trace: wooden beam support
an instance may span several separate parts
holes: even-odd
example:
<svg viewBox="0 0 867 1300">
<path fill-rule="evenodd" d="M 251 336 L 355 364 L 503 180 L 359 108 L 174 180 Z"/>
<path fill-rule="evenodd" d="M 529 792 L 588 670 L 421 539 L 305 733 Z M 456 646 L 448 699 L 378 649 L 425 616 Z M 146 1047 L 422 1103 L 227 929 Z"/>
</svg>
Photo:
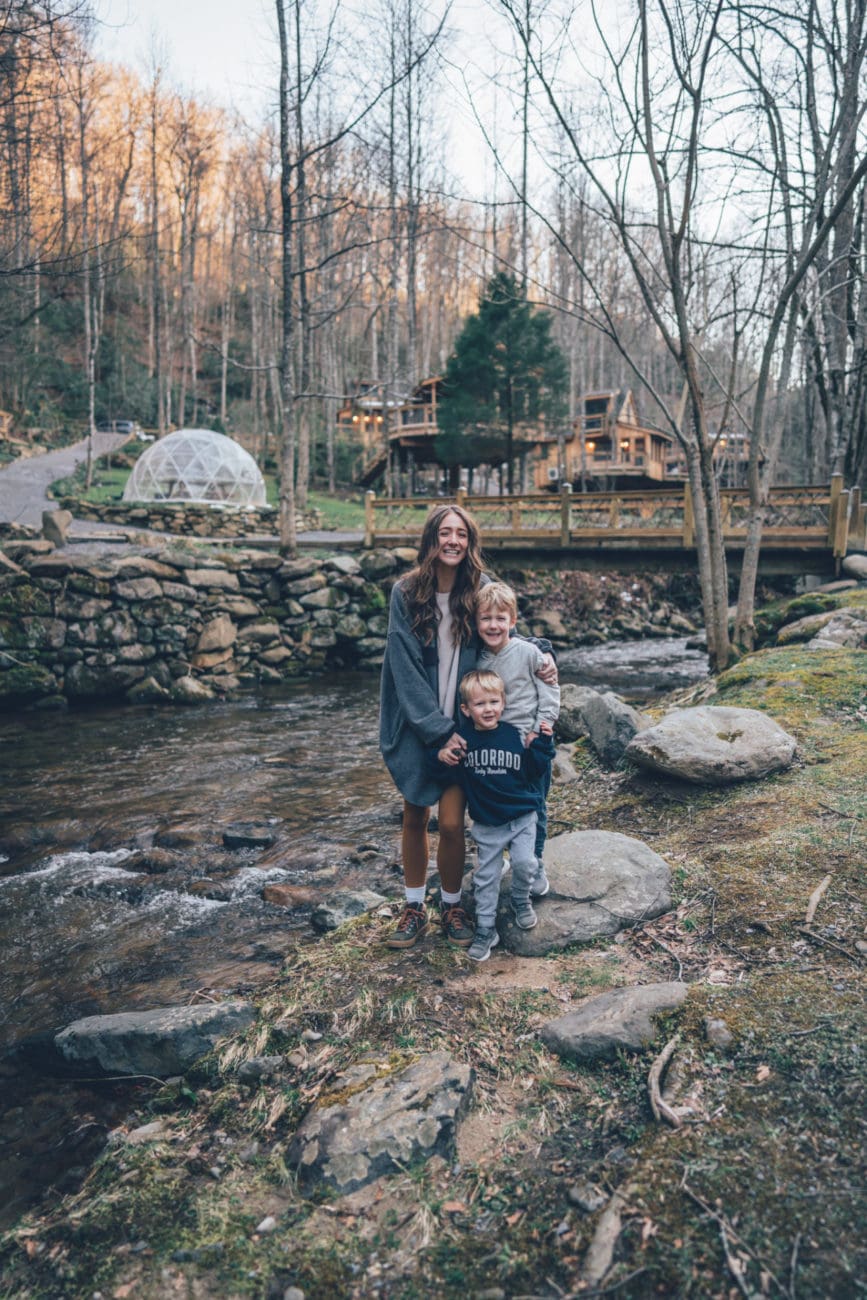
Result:
<svg viewBox="0 0 867 1300">
<path fill-rule="evenodd" d="M 569 545 L 570 536 L 572 487 L 570 483 L 565 482 L 561 484 L 560 495 L 560 545 L 565 548 Z"/>
<path fill-rule="evenodd" d="M 365 493 L 365 524 L 364 547 L 371 550 L 374 546 L 375 530 L 374 510 L 375 504 L 375 494 L 371 489 Z"/>
</svg>

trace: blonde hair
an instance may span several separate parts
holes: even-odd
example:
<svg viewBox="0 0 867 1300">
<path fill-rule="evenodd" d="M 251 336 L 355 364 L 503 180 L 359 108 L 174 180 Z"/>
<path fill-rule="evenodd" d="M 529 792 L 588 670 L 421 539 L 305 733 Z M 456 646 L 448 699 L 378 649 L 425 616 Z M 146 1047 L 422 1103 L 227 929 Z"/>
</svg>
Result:
<svg viewBox="0 0 867 1300">
<path fill-rule="evenodd" d="M 471 670 L 461 679 L 459 691 L 461 702 L 467 705 L 470 701 L 470 693 L 475 687 L 485 692 L 496 691 L 505 699 L 505 684 L 503 680 L 497 673 L 487 670 Z"/>
<path fill-rule="evenodd" d="M 479 588 L 476 598 L 476 614 L 488 609 L 504 609 L 517 621 L 518 610 L 516 594 L 511 587 L 501 581 L 493 581 Z"/>
</svg>

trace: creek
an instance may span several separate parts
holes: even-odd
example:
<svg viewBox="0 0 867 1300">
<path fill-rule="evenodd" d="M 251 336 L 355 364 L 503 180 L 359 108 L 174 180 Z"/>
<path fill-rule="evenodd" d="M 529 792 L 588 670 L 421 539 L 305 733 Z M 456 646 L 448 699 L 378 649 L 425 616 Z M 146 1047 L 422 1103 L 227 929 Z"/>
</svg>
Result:
<svg viewBox="0 0 867 1300">
<path fill-rule="evenodd" d="M 378 681 L 369 673 L 308 680 L 229 703 L 182 711 L 106 708 L 0 717 L 0 942 L 4 956 L 0 976 L 0 1224 L 9 1222 L 48 1188 L 64 1192 L 75 1185 L 109 1131 L 135 1106 L 136 1085 L 57 1078 L 50 1042 L 55 1030 L 82 1016 L 248 993 L 267 982 L 294 946 L 311 934 L 309 904 L 291 912 L 262 900 L 263 884 L 295 885 L 313 899 L 333 889 L 368 886 L 398 898 L 401 878 L 397 852 L 399 801 L 378 755 L 376 736 Z M 678 639 L 615 643 L 560 653 L 561 679 L 611 689 L 637 701 L 706 675 L 707 659 Z M 265 850 L 225 846 L 223 832 L 240 822 L 273 831 L 276 843 Z M 144 856 L 159 848 L 158 870 Z"/>
</svg>

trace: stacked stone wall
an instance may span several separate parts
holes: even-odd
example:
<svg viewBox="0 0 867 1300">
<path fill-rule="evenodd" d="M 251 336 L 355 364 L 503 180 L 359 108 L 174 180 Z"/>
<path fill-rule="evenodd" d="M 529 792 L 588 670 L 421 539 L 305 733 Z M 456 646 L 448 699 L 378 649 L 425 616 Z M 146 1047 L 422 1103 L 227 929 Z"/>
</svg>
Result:
<svg viewBox="0 0 867 1300">
<path fill-rule="evenodd" d="M 105 523 L 120 527 L 129 527 L 181 536 L 231 538 L 272 535 L 278 531 L 278 511 L 271 506 L 243 507 L 188 502 L 98 503 L 83 501 L 73 497 L 64 497 L 58 503 L 59 508 L 68 510 L 78 519 Z M 314 510 L 297 517 L 296 525 L 299 531 L 321 527 L 321 515 Z"/>
<path fill-rule="evenodd" d="M 120 696 L 133 701 L 193 701 L 252 685 L 341 668 L 378 668 L 385 646 L 388 586 L 415 553 L 375 551 L 361 555 L 289 560 L 259 549 L 222 552 L 173 549 L 101 559 L 84 558 L 41 542 L 6 543 L 0 575 L 0 707 L 33 702 L 47 707 L 67 701 Z"/>
</svg>

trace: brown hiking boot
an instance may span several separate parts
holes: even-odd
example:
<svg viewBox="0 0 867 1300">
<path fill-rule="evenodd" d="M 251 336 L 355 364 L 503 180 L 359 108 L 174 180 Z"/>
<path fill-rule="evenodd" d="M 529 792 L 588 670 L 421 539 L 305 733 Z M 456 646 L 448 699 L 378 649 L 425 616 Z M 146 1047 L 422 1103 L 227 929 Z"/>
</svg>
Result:
<svg viewBox="0 0 867 1300">
<path fill-rule="evenodd" d="M 391 948 L 408 948 L 414 945 L 428 931 L 428 923 L 424 905 L 407 902 L 392 935 L 386 941 L 386 945 Z"/>
<path fill-rule="evenodd" d="M 448 942 L 455 946 L 466 948 L 472 944 L 474 936 L 474 929 L 463 907 L 459 904 L 441 906 L 441 923 L 444 936 Z"/>
</svg>

